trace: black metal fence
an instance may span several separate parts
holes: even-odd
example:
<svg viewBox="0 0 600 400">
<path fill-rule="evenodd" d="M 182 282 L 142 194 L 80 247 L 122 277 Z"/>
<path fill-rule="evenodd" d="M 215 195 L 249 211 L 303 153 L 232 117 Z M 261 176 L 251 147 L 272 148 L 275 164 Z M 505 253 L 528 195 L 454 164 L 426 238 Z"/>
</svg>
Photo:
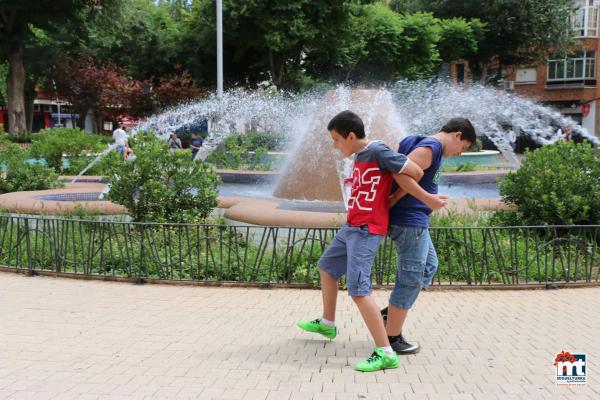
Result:
<svg viewBox="0 0 600 400">
<path fill-rule="evenodd" d="M 334 236 L 337 229 L 177 224 L 166 224 L 90 221 L 41 217 L 0 216 L 0 265 L 34 274 L 40 271 L 96 276 L 185 281 L 318 285 L 317 260 Z M 528 227 L 438 227 L 430 230 L 439 257 L 439 271 L 435 278 L 435 285 L 496 285 L 598 283 L 600 267 L 600 226 L 532 226 Z M 377 254 L 372 273 L 373 283 L 384 286 L 393 284 L 396 274 L 396 250 L 393 242 L 387 237 Z"/>
</svg>

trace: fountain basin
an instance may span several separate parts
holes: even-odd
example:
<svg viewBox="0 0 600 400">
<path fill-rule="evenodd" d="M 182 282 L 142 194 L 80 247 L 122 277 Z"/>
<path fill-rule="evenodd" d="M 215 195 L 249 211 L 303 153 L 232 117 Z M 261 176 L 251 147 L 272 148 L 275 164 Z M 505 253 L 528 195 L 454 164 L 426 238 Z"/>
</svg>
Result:
<svg viewBox="0 0 600 400">
<path fill-rule="evenodd" d="M 285 201 L 244 198 L 236 198 L 220 198 L 220 206 L 228 205 L 223 216 L 228 223 L 235 224 L 243 223 L 251 225 L 305 228 L 325 228 L 338 227 L 346 222 L 346 213 L 325 211 L 289 210 Z M 437 212 L 443 215 L 452 212 L 470 215 L 474 215 L 481 211 L 509 210 L 511 208 L 498 199 L 454 199 L 442 210 Z"/>
<path fill-rule="evenodd" d="M 19 192 L 13 192 L 0 195 L 0 208 L 9 212 L 28 214 L 52 214 L 56 215 L 75 214 L 82 212 L 97 215 L 114 215 L 127 214 L 127 208 L 105 200 L 97 200 L 98 195 L 105 188 L 105 184 L 97 182 L 88 182 L 86 183 L 66 183 L 65 188 L 35 191 Z"/>
<path fill-rule="evenodd" d="M 460 156 L 448 158 L 444 160 L 444 166 L 450 166 L 457 167 L 461 165 L 468 164 L 473 164 L 481 166 L 492 166 L 497 165 L 499 161 L 498 158 L 501 153 L 495 150 L 483 150 L 479 152 L 463 152 Z"/>
<path fill-rule="evenodd" d="M 261 198 L 219 195 L 218 207 L 223 210 L 226 221 L 235 224 L 240 223 L 265 226 L 281 226 L 307 228 L 327 228 L 341 226 L 347 219 L 341 203 L 317 201 L 296 201 L 273 199 L 271 193 L 262 191 L 263 196 L 271 198 Z M 0 208 L 13 213 L 59 215 L 83 212 L 98 215 L 117 215 L 128 214 L 124 207 L 108 201 L 95 199 L 105 186 L 101 183 L 68 183 L 65 188 L 40 191 L 16 192 L 0 195 Z M 452 211 L 469 214 L 473 214 L 477 211 L 490 211 L 509 208 L 497 198 L 480 198 L 474 199 L 456 198 L 450 200 L 449 205 L 441 213 Z M 260 188 L 254 188 L 260 192 Z"/>
</svg>

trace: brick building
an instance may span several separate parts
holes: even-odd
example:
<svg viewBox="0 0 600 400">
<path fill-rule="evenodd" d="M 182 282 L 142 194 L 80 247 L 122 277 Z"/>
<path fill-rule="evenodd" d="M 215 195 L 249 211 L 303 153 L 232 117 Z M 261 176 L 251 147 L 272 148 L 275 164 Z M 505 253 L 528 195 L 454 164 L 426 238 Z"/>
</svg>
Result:
<svg viewBox="0 0 600 400">
<path fill-rule="evenodd" d="M 566 56 L 551 56 L 546 63 L 538 66 L 518 66 L 507 68 L 506 75 L 507 79 L 504 83 L 505 89 L 512 90 L 518 94 L 534 98 L 545 104 L 552 106 L 563 114 L 569 116 L 584 127 L 588 132 L 600 137 L 600 88 L 597 83 L 597 78 L 600 74 L 600 66 L 597 59 L 600 48 L 600 36 L 599 18 L 600 0 L 574 0 L 577 7 L 571 19 L 571 24 L 576 41 L 574 52 Z"/>
</svg>

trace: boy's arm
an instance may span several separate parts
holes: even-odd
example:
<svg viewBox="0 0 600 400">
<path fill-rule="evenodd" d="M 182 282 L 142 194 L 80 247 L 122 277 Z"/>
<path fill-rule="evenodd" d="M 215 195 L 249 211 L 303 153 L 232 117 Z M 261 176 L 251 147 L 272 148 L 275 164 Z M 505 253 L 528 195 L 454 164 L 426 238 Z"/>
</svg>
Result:
<svg viewBox="0 0 600 400">
<path fill-rule="evenodd" d="M 409 157 L 404 167 L 400 173 L 408 176 L 418 182 L 423 177 L 424 173 L 422 168 L 417 164 L 413 162 L 412 163 Z"/>
<path fill-rule="evenodd" d="M 402 171 L 403 175 L 408 168 L 410 164 L 416 164 L 421 171 L 421 175 L 417 176 L 406 174 L 415 179 L 416 182 L 420 181 L 423 175 L 423 171 L 431 166 L 433 153 L 431 147 L 419 147 L 415 149 L 408 155 L 411 161 L 411 163 Z M 407 192 L 400 183 L 398 183 L 400 187 L 389 198 L 389 206 L 390 208 L 394 205 L 403 197 L 407 194 Z M 420 197 L 419 200 L 423 201 Z M 426 205 L 428 203 L 424 201 Z"/>
<path fill-rule="evenodd" d="M 407 193 L 410 194 L 424 203 L 431 209 L 435 211 L 445 206 L 447 202 L 447 195 L 437 195 L 429 193 L 422 188 L 415 180 L 408 176 L 403 174 L 394 174 L 393 176 L 398 185 Z"/>
</svg>

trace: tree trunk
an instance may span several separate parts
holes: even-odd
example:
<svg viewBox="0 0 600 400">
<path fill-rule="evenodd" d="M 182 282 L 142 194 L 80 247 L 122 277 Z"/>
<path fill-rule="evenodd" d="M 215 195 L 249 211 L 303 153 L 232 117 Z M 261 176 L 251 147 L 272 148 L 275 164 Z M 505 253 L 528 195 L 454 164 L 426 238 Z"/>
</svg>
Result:
<svg viewBox="0 0 600 400">
<path fill-rule="evenodd" d="M 481 72 L 479 79 L 481 84 L 484 85 L 485 85 L 487 80 L 488 68 L 487 64 L 486 64 L 482 67 Z"/>
<path fill-rule="evenodd" d="M 7 80 L 7 103 L 9 127 L 9 134 L 17 136 L 26 132 L 25 106 L 24 97 L 25 73 L 23 58 L 23 46 L 21 42 L 13 46 L 11 46 L 8 53 L 9 69 Z"/>
<path fill-rule="evenodd" d="M 35 89 L 36 84 L 35 80 L 30 82 L 28 80 L 25 85 L 24 98 L 25 105 L 26 125 L 26 132 L 32 132 L 34 112 Z"/>
<path fill-rule="evenodd" d="M 104 117 L 94 110 L 94 118 L 95 124 L 94 128 L 93 133 L 102 133 L 103 131 L 103 125 Z"/>
<path fill-rule="evenodd" d="M 272 49 L 269 49 L 268 52 L 270 69 L 271 73 L 272 82 L 279 88 L 282 82 L 284 64 L 280 64 L 278 68 L 276 59 L 275 61 L 275 56 Z"/>
<path fill-rule="evenodd" d="M 87 112 L 88 108 L 86 107 L 82 107 L 78 108 L 75 108 L 75 111 L 79 114 L 79 118 L 77 121 L 77 125 L 81 130 L 85 130 L 85 123 L 87 116 Z"/>
</svg>

